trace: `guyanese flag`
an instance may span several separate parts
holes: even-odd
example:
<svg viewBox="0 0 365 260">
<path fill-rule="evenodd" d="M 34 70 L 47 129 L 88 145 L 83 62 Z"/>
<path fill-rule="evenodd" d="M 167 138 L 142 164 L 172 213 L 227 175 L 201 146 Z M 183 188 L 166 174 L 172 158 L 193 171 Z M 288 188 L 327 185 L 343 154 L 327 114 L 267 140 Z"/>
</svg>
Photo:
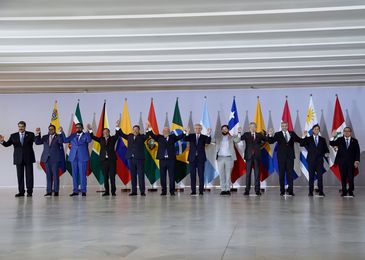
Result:
<svg viewBox="0 0 365 260">
<path fill-rule="evenodd" d="M 93 146 L 91 154 L 90 161 L 91 170 L 96 178 L 98 182 L 100 185 L 104 183 L 104 178 L 102 169 L 99 157 L 100 156 L 100 152 L 101 146 L 100 148 L 100 143 L 93 141 Z M 103 136 L 103 129 L 108 128 L 109 128 L 108 118 L 106 108 L 106 102 L 104 102 L 99 122 L 97 131 L 95 135 L 95 136 L 99 138 Z"/>
</svg>

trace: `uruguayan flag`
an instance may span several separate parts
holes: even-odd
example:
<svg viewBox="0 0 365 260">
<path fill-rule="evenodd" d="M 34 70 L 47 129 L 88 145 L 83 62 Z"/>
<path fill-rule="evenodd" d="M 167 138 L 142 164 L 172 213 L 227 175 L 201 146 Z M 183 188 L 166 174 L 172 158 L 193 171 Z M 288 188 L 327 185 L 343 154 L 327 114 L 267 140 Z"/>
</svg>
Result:
<svg viewBox="0 0 365 260">
<path fill-rule="evenodd" d="M 312 95 L 310 97 L 308 110 L 307 111 L 305 123 L 305 127 L 304 128 L 306 132 L 307 130 L 307 136 L 311 136 L 312 134 L 312 127 L 317 124 L 318 124 L 317 114 L 316 114 L 313 102 Z M 301 171 L 308 181 L 309 179 L 308 165 L 306 160 L 307 154 L 307 150 L 303 147 L 301 152 L 300 155 L 300 163 Z"/>
</svg>

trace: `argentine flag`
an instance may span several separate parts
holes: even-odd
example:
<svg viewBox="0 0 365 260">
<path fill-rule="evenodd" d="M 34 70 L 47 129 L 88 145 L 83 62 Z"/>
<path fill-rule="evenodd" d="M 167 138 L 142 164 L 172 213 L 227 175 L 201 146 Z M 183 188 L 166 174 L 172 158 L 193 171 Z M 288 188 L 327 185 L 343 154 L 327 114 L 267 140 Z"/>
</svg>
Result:
<svg viewBox="0 0 365 260">
<path fill-rule="evenodd" d="M 219 175 L 218 170 L 215 151 L 215 146 L 211 145 L 207 145 L 209 146 L 206 146 L 206 151 L 207 161 L 205 162 L 204 179 L 204 183 L 205 185 L 210 183 Z M 207 99 L 205 96 L 204 101 L 204 105 L 202 115 L 200 122 L 202 126 L 202 134 L 207 135 L 208 131 L 208 129 L 211 129 L 210 117 L 209 116 L 207 101 Z"/>
</svg>

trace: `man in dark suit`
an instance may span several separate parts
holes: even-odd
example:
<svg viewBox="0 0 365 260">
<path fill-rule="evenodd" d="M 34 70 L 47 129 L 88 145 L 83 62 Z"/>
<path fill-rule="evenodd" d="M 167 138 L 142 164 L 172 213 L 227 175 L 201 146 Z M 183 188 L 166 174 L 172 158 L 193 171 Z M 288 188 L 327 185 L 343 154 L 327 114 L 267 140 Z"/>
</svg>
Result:
<svg viewBox="0 0 365 260">
<path fill-rule="evenodd" d="M 308 196 L 313 197 L 315 175 L 317 175 L 318 182 L 319 196 L 325 196 L 323 189 L 323 178 L 322 176 L 325 171 L 323 165 L 324 161 L 323 160 L 324 157 L 328 156 L 329 150 L 325 138 L 319 136 L 320 126 L 317 124 L 312 127 L 312 136 L 307 136 L 306 130 L 304 133 L 304 137 L 301 142 L 300 145 L 306 148 L 307 152 L 307 156 L 306 160 L 308 165 L 309 179 L 309 192 Z"/>
<path fill-rule="evenodd" d="M 41 156 L 41 160 L 45 165 L 46 170 L 47 186 L 46 192 L 45 196 L 52 196 L 52 183 L 54 183 L 54 196 L 59 196 L 59 168 L 61 160 L 64 155 L 62 144 L 63 146 L 62 139 L 59 135 L 56 134 L 55 126 L 51 124 L 48 128 L 48 134 L 41 137 L 41 132 L 40 128 L 36 128 L 35 134 L 36 132 L 35 141 L 36 145 L 43 145 L 43 151 Z"/>
<path fill-rule="evenodd" d="M 338 138 L 335 140 L 331 140 L 330 143 L 331 146 L 337 147 L 337 152 L 335 160 L 335 164 L 339 166 L 341 177 L 342 188 L 342 192 L 341 196 L 346 196 L 348 195 L 354 197 L 354 183 L 355 169 L 359 168 L 360 158 L 360 149 L 359 145 L 358 140 L 352 137 L 352 129 L 349 127 L 345 127 L 343 131 L 343 136 Z M 335 130 L 332 134 L 334 138 L 338 135 Z M 349 185 L 347 190 L 347 181 Z"/>
<path fill-rule="evenodd" d="M 171 134 L 169 127 L 164 127 L 162 135 L 153 133 L 152 129 L 150 128 L 150 124 L 151 123 L 147 122 L 147 130 L 146 132 L 147 136 L 151 136 L 158 144 L 156 159 L 158 159 L 160 168 L 161 180 L 162 191 L 161 196 L 165 196 L 167 193 L 167 180 L 166 182 L 167 174 L 167 170 L 169 175 L 169 183 L 170 195 L 173 196 L 175 195 L 175 183 L 174 172 L 176 157 L 175 142 L 181 140 L 185 135 L 183 134 L 179 135 Z"/>
<path fill-rule="evenodd" d="M 71 147 L 68 159 L 71 163 L 72 169 L 73 187 L 73 191 L 70 195 L 71 197 L 79 195 L 79 179 L 80 183 L 82 196 L 86 196 L 87 188 L 87 169 L 90 158 L 88 146 L 91 141 L 90 133 L 84 132 L 83 123 L 78 123 L 75 125 L 76 129 L 76 133 L 71 134 L 69 137 L 66 137 L 62 127 L 60 127 L 61 136 L 63 143 L 70 143 Z"/>
<path fill-rule="evenodd" d="M 281 131 L 274 133 L 272 128 L 268 132 L 269 135 L 268 140 L 270 144 L 277 142 L 277 147 L 278 151 L 277 155 L 279 171 L 280 193 L 281 196 L 284 196 L 285 192 L 285 173 L 288 181 L 288 193 L 290 196 L 294 196 L 293 187 L 293 177 L 295 153 L 294 148 L 294 143 L 296 142 L 300 143 L 301 139 L 296 133 L 292 131 L 288 131 L 288 123 L 284 121 L 281 124 Z"/>
<path fill-rule="evenodd" d="M 246 162 L 246 188 L 244 194 L 246 196 L 248 196 L 250 191 L 251 185 L 251 180 L 252 166 L 254 167 L 255 185 L 255 191 L 256 195 L 261 196 L 260 187 L 260 169 L 261 147 L 267 140 L 266 136 L 261 133 L 256 133 L 256 127 L 257 129 L 256 123 L 252 122 L 249 125 L 249 130 L 251 131 L 245 133 L 241 136 L 241 129 L 239 129 L 238 135 L 242 141 L 245 141 L 246 145 L 244 154 L 244 158 Z"/>
<path fill-rule="evenodd" d="M 94 135 L 90 124 L 87 125 L 90 135 L 92 139 L 100 144 L 100 152 L 99 157 L 102 168 L 104 179 L 104 185 L 105 191 L 102 196 L 110 196 L 109 179 L 110 179 L 111 192 L 112 196 L 116 196 L 116 186 L 115 182 L 116 170 L 116 161 L 115 146 L 117 141 L 120 136 L 120 129 L 119 127 L 120 123 L 118 120 L 116 123 L 116 134 L 113 136 L 110 135 L 110 130 L 107 128 L 103 129 L 103 136 L 99 137 Z"/>
<path fill-rule="evenodd" d="M 27 193 L 27 197 L 32 197 L 34 181 L 33 170 L 33 164 L 35 161 L 35 156 L 33 148 L 34 138 L 35 138 L 34 133 L 26 131 L 26 124 L 23 120 L 18 123 L 18 132 L 11 134 L 10 138 L 5 142 L 4 136 L 0 135 L 0 142 L 4 147 L 8 147 L 13 145 L 14 149 L 13 160 L 13 164 L 16 165 L 17 172 L 18 186 L 19 193 L 14 196 L 16 197 L 24 197 L 25 192 L 24 181 L 24 169 L 25 171 Z"/>
<path fill-rule="evenodd" d="M 133 132 L 129 134 L 124 133 L 120 130 L 122 138 L 128 141 L 128 146 L 126 156 L 128 160 L 132 177 L 132 191 L 128 196 L 137 196 L 137 176 L 138 179 L 141 196 L 146 196 L 145 191 L 145 179 L 144 172 L 145 150 L 145 146 L 144 142 L 145 142 L 147 138 L 145 134 L 140 134 L 140 127 L 137 125 L 133 125 Z"/>
<path fill-rule="evenodd" d="M 211 140 L 210 133 L 212 129 L 207 129 L 207 134 L 209 135 L 204 135 L 201 133 L 202 129 L 202 124 L 194 124 L 194 133 L 185 136 L 184 139 L 185 141 L 189 142 L 189 151 L 188 158 L 190 170 L 191 186 L 191 191 L 192 189 L 191 195 L 196 195 L 196 172 L 198 169 L 199 185 L 199 195 L 203 195 L 204 189 L 204 171 L 205 161 L 207 160 L 206 156 L 205 147 L 206 145 L 210 144 Z"/>
</svg>

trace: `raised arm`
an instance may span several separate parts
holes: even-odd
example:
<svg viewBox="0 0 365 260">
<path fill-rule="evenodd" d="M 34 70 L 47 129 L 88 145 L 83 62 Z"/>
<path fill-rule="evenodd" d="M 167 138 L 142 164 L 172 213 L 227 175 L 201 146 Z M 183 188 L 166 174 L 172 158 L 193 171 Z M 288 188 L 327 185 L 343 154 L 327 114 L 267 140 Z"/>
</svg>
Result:
<svg viewBox="0 0 365 260">
<path fill-rule="evenodd" d="M 0 142 L 4 147 L 8 147 L 12 145 L 13 145 L 12 137 L 10 136 L 9 140 L 7 141 L 5 141 L 4 136 L 0 135 Z"/>
</svg>

